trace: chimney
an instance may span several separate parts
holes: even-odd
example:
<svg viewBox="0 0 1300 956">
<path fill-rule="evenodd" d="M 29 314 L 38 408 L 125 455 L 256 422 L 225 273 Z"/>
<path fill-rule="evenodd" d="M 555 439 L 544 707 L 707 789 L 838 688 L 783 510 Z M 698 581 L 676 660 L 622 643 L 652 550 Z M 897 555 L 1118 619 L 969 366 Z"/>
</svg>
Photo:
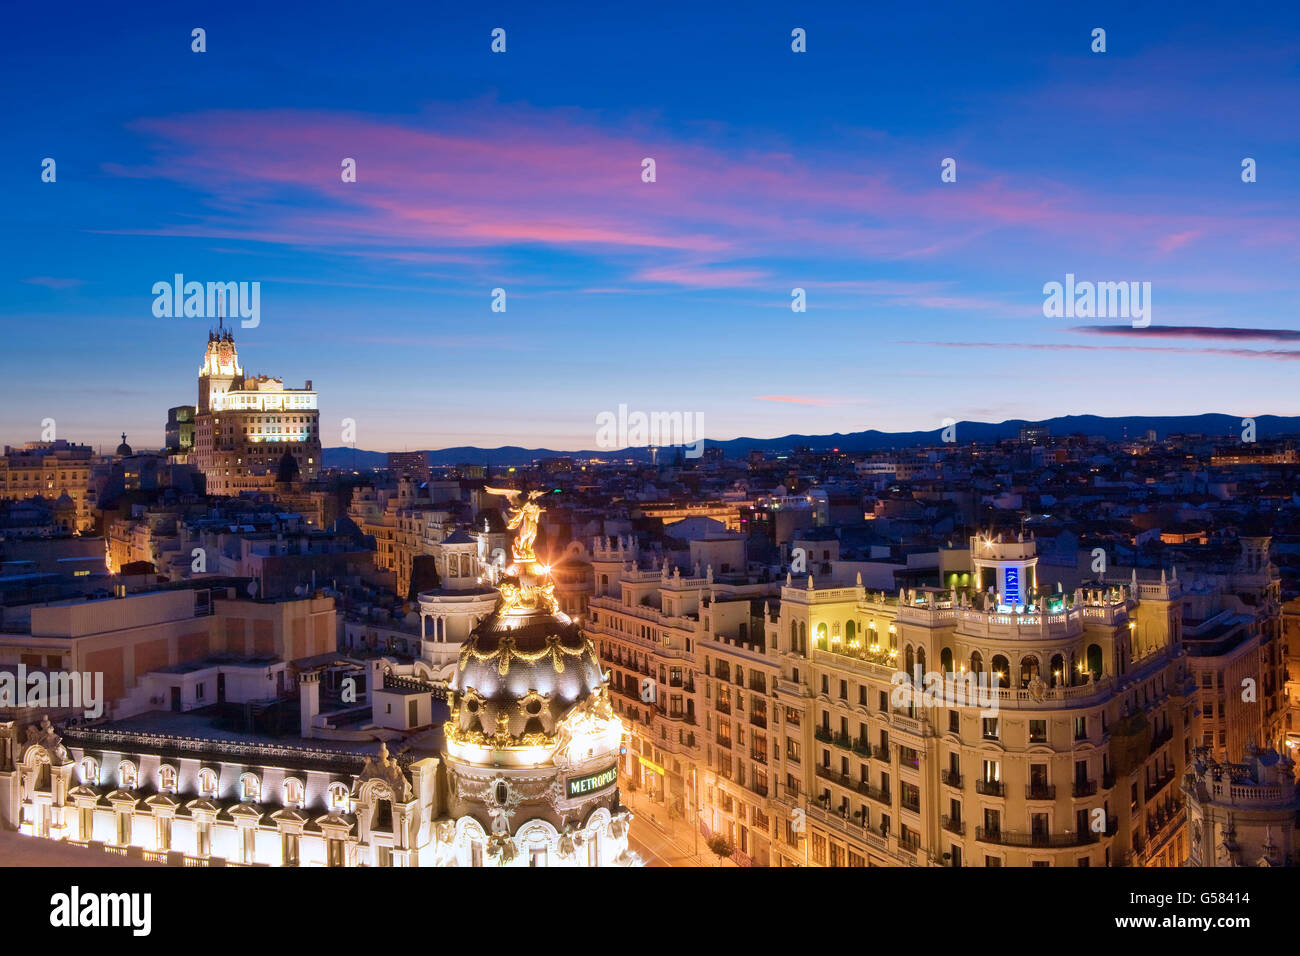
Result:
<svg viewBox="0 0 1300 956">
<path fill-rule="evenodd" d="M 313 723 L 320 710 L 320 674 L 316 672 L 305 672 L 299 675 L 301 734 L 302 738 L 311 738 L 314 734 Z"/>
</svg>

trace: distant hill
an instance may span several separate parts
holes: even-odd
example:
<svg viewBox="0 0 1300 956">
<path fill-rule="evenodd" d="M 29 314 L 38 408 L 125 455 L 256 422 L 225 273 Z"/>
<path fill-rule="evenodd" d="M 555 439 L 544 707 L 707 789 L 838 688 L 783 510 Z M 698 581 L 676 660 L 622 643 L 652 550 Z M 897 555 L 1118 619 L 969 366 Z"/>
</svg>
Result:
<svg viewBox="0 0 1300 956">
<path fill-rule="evenodd" d="M 1016 419 L 995 423 L 958 421 L 956 435 L 959 444 L 974 442 L 988 443 L 1018 436 L 1020 428 L 1031 425 L 1048 427 L 1053 436 L 1076 434 L 1103 436 L 1112 440 L 1141 437 L 1151 429 L 1161 438 L 1177 433 L 1240 438 L 1242 425 L 1240 416 L 1215 413 L 1185 416 L 1140 416 L 1106 417 L 1090 415 L 1066 416 L 1037 421 Z M 866 431 L 825 435 L 787 435 L 776 438 L 739 438 L 719 442 L 707 441 L 708 447 L 721 447 L 728 458 L 741 458 L 753 450 L 781 453 L 802 445 L 817 450 L 837 449 L 847 452 L 871 452 L 936 444 L 940 441 L 941 428 L 926 431 L 898 432 Z M 604 450 L 561 450 L 508 446 L 486 449 L 470 445 L 426 451 L 433 466 L 463 464 L 518 465 L 549 457 L 633 457 L 649 462 L 650 452 L 643 447 L 615 452 Z M 324 448 L 324 465 L 328 468 L 366 469 L 386 466 L 386 453 L 342 447 Z M 1288 434 L 1300 434 L 1300 416 L 1256 415 L 1256 438 L 1265 439 Z M 673 449 L 660 449 L 660 461 L 672 458 Z"/>
</svg>

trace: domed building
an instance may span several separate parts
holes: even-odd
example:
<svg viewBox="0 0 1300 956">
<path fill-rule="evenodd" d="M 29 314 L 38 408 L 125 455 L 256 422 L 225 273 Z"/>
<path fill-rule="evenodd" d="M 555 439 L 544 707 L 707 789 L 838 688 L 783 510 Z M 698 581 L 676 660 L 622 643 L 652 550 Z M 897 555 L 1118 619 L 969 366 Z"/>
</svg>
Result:
<svg viewBox="0 0 1300 956">
<path fill-rule="evenodd" d="M 495 576 L 500 598 L 497 609 L 475 627 L 463 644 L 448 689 L 449 718 L 444 727 L 449 822 L 438 829 L 436 853 L 446 865 L 596 866 L 639 865 L 639 859 L 626 848 L 631 813 L 620 805 L 616 768 L 623 736 L 623 725 L 612 709 L 594 645 L 578 624 L 559 609 L 549 571 L 533 553 L 540 492 L 495 491 L 516 501 L 509 528 L 518 530 L 511 565 Z"/>
</svg>

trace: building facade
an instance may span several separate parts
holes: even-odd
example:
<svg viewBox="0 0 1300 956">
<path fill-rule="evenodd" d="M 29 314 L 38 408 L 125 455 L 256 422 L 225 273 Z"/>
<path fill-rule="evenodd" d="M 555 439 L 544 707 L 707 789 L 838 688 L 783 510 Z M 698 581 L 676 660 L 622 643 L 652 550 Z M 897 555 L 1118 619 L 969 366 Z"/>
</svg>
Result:
<svg viewBox="0 0 1300 956">
<path fill-rule="evenodd" d="M 296 477 L 307 482 L 320 474 L 321 454 L 317 400 L 309 379 L 303 389 L 286 388 L 282 380 L 263 376 L 246 376 L 240 362 L 231 331 L 210 333 L 198 384 L 198 400 L 194 420 L 193 463 L 204 473 L 208 494 L 236 495 L 245 490 L 268 490 L 274 487 L 287 455 L 296 465 Z"/>
</svg>

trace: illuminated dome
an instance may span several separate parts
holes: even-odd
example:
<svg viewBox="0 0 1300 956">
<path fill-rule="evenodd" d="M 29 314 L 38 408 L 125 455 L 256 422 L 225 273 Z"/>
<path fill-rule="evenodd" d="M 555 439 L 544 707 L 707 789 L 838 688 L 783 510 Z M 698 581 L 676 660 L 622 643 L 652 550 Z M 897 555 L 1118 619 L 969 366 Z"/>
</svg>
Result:
<svg viewBox="0 0 1300 956">
<path fill-rule="evenodd" d="M 623 730 L 611 707 L 594 645 L 575 622 L 559 609 L 549 568 L 539 562 L 533 548 L 541 509 L 536 500 L 542 493 L 488 488 L 489 493 L 507 495 L 515 506 L 507 528 L 518 531 L 509 568 L 488 568 L 501 597 L 496 609 L 464 640 L 448 687 L 450 716 L 443 728 L 449 754 L 462 761 L 479 765 L 538 765 L 572 759 L 575 740 L 582 740 L 583 759 L 616 750 Z"/>
<path fill-rule="evenodd" d="M 577 624 L 563 614 L 544 609 L 521 613 L 504 605 L 477 626 L 462 646 L 456 671 L 448 685 L 454 696 L 453 725 L 465 737 L 481 734 L 489 737 L 502 731 L 517 739 L 542 734 L 550 739 L 569 710 L 602 688 L 602 672 L 593 645 Z"/>
</svg>

